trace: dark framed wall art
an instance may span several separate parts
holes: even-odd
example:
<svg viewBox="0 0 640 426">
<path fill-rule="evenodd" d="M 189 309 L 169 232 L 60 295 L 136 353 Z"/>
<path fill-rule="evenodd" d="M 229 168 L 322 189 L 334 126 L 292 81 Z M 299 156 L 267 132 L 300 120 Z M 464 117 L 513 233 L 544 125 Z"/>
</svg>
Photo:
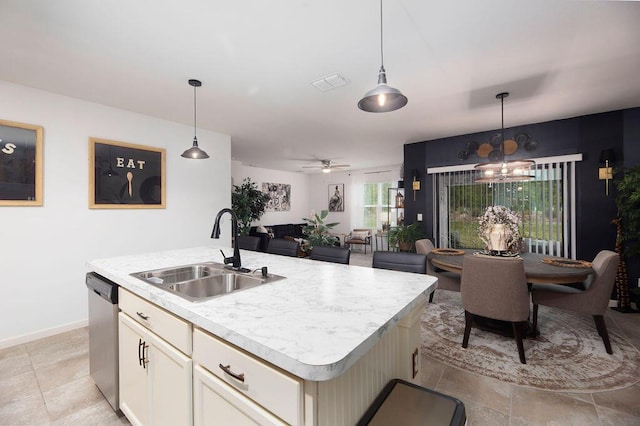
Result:
<svg viewBox="0 0 640 426">
<path fill-rule="evenodd" d="M 0 206 L 43 206 L 43 127 L 29 124 L 0 120 Z"/>
<path fill-rule="evenodd" d="M 165 208 L 166 200 L 165 169 L 166 153 L 165 149 L 95 138 L 89 138 L 89 207 L 93 209 L 138 208 L 150 209 Z"/>
<path fill-rule="evenodd" d="M 344 184 L 328 184 L 328 211 L 333 212 L 344 212 Z"/>
</svg>

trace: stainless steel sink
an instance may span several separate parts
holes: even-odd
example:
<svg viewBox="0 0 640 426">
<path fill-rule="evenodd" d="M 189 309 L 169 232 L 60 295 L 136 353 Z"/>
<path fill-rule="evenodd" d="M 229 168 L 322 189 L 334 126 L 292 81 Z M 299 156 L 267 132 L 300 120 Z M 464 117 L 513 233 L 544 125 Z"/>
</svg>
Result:
<svg viewBox="0 0 640 426">
<path fill-rule="evenodd" d="M 201 301 L 246 289 L 285 278 L 279 275 L 269 274 L 265 276 L 239 272 L 225 267 L 222 263 L 208 262 L 200 264 L 189 265 L 132 273 L 131 275 L 157 287 L 180 296 L 194 302 Z"/>
<path fill-rule="evenodd" d="M 214 275 L 219 275 L 223 273 L 223 265 L 216 268 L 211 265 L 199 264 L 179 267 L 149 271 L 131 274 L 146 281 L 155 284 L 173 284 L 211 276 Z"/>
</svg>

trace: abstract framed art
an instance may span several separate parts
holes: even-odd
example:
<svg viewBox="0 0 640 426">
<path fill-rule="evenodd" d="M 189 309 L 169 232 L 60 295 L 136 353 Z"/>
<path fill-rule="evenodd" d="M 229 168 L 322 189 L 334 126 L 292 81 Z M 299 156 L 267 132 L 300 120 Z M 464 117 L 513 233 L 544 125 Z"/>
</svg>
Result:
<svg viewBox="0 0 640 426">
<path fill-rule="evenodd" d="M 89 208 L 94 209 L 111 209 L 124 208 L 153 209 L 165 208 L 166 200 L 165 170 L 166 154 L 165 149 L 95 138 L 89 138 Z"/>
<path fill-rule="evenodd" d="M 266 183 L 262 183 L 262 192 L 266 193 L 269 197 L 265 211 L 289 211 L 291 208 L 291 184 Z"/>
<path fill-rule="evenodd" d="M 328 211 L 333 212 L 344 212 L 344 184 L 328 184 Z"/>
</svg>

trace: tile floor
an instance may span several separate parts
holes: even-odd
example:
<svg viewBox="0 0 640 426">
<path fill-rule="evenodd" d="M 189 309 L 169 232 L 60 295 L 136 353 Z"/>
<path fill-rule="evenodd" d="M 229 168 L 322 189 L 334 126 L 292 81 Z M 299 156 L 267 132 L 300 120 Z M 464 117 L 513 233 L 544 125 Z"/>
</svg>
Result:
<svg viewBox="0 0 640 426">
<path fill-rule="evenodd" d="M 114 425 L 129 424 L 125 417 L 116 415 L 97 389 L 89 375 L 88 346 L 88 329 L 83 328 L 28 343 L 0 350 L 0 425 Z M 463 401 L 467 411 L 468 425 L 640 425 L 640 384 L 616 391 L 581 394 L 548 392 L 526 388 L 454 369 L 423 355 L 421 385 L 456 397 Z M 622 314 L 610 310 L 606 318 L 609 329 L 627 337 L 640 350 L 640 314 Z M 352 253 L 351 264 L 371 267 L 371 254 Z"/>
</svg>

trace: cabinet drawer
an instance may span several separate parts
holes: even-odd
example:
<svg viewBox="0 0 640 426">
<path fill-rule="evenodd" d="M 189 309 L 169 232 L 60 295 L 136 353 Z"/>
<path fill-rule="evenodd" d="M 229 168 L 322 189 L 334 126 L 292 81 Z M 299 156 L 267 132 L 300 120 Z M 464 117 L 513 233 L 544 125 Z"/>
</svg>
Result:
<svg viewBox="0 0 640 426">
<path fill-rule="evenodd" d="M 119 292 L 119 308 L 137 322 L 148 328 L 187 355 L 191 355 L 192 351 L 192 337 L 191 324 L 181 319 L 159 307 L 131 293 L 120 287 Z"/>
<path fill-rule="evenodd" d="M 194 364 L 199 364 L 208 370 L 213 374 L 256 402 L 288 423 L 294 425 L 302 424 L 303 386 L 303 380 L 274 367 L 259 359 L 217 338 L 198 329 L 194 329 L 193 354 Z M 242 375 L 242 379 L 236 378 L 222 370 L 220 365 L 224 366 L 235 375 Z"/>
</svg>

